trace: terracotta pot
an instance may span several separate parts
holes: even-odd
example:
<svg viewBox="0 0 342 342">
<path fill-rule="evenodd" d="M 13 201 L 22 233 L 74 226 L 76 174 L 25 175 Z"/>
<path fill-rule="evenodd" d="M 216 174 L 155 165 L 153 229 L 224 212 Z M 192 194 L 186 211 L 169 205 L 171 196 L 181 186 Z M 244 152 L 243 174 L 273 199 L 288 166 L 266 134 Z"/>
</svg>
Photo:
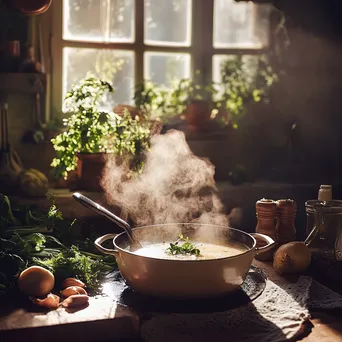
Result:
<svg viewBox="0 0 342 342">
<path fill-rule="evenodd" d="M 105 153 L 80 153 L 76 155 L 78 159 L 77 164 L 77 173 L 78 179 L 77 184 L 77 188 L 88 191 L 101 191 L 103 190 L 100 184 L 101 179 L 103 171 L 105 164 Z"/>
<path fill-rule="evenodd" d="M 199 130 L 201 130 L 205 129 L 210 119 L 211 111 L 209 102 L 205 101 L 195 101 L 188 104 L 186 110 L 186 120 L 189 126 L 195 128 Z"/>
</svg>

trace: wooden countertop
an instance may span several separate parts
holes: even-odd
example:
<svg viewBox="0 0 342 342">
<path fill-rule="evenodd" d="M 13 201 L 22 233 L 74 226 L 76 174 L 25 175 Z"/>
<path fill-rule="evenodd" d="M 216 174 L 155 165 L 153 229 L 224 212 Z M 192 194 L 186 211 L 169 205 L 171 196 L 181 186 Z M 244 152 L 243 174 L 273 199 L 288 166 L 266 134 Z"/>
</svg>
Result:
<svg viewBox="0 0 342 342">
<path fill-rule="evenodd" d="M 308 342 L 338 342 L 342 341 L 342 311 L 334 313 L 318 312 L 311 312 L 312 318 L 310 321 L 311 325 L 310 327 L 309 323 L 305 328 L 303 333 L 304 337 L 297 339 L 297 341 Z"/>
<path fill-rule="evenodd" d="M 0 304 L 0 342 L 13 342 L 23 339 L 31 341 L 47 341 L 52 342 L 66 340 L 75 342 L 82 341 L 105 341 L 130 340 L 139 341 L 139 330 L 141 317 L 138 312 L 126 306 L 120 304 L 115 299 L 123 283 L 118 282 L 118 286 L 112 287 L 116 293 L 107 294 L 107 297 L 99 296 L 91 298 L 88 306 L 78 311 L 67 311 L 62 308 L 48 312 L 41 310 L 27 302 L 23 305 L 15 307 Z M 304 325 L 301 335 L 294 341 L 313 342 L 334 342 L 342 341 L 342 310 L 331 312 L 319 311 L 311 313 L 312 319 Z"/>
<path fill-rule="evenodd" d="M 0 341 L 18 341 L 24 338 L 29 341 L 43 341 L 47 340 L 50 342 L 67 340 L 75 342 L 82 341 L 109 340 L 114 340 L 131 339 L 139 337 L 139 316 L 132 310 L 116 304 L 116 303 L 105 298 L 91 299 L 88 307 L 76 312 L 68 312 L 61 308 L 47 313 L 44 311 L 37 311 L 32 312 L 26 309 L 18 309 L 12 310 L 4 316 L 0 317 Z"/>
</svg>

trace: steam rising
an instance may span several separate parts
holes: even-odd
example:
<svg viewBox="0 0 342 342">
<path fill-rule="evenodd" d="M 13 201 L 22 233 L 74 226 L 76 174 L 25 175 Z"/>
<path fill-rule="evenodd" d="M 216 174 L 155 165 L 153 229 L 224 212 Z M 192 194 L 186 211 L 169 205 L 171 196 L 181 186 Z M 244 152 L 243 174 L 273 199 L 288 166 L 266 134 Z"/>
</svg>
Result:
<svg viewBox="0 0 342 342">
<path fill-rule="evenodd" d="M 120 163 L 114 158 L 108 159 L 104 172 L 102 183 L 108 202 L 119 207 L 125 212 L 125 216 L 133 220 L 135 226 L 169 223 L 200 223 L 224 225 L 228 225 L 228 218 L 224 212 L 224 208 L 218 196 L 217 190 L 214 179 L 215 168 L 208 160 L 195 156 L 190 149 L 182 132 L 173 130 L 163 135 L 156 135 L 152 138 L 150 150 L 147 155 L 144 170 L 140 177 L 128 178 L 126 165 Z"/>
</svg>

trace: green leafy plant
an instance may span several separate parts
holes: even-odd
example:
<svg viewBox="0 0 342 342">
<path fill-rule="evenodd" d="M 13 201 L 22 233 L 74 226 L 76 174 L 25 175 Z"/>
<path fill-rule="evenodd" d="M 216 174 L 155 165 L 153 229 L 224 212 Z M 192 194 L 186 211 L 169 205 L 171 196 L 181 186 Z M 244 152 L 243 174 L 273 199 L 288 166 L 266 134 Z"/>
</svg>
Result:
<svg viewBox="0 0 342 342">
<path fill-rule="evenodd" d="M 114 153 L 122 156 L 126 155 L 131 156 L 137 155 L 149 146 L 149 142 L 150 132 L 148 123 L 140 121 L 138 117 L 133 118 L 127 110 L 124 110 L 122 114 L 118 115 L 112 112 L 101 110 L 100 105 L 100 100 L 104 94 L 114 92 L 112 85 L 108 82 L 92 77 L 85 79 L 74 85 L 65 97 L 64 106 L 67 116 L 64 120 L 65 130 L 61 133 L 51 140 L 56 153 L 56 155 L 51 164 L 55 176 L 66 178 L 69 171 L 76 170 L 77 162 L 77 154 L 82 153 Z"/>
<path fill-rule="evenodd" d="M 237 56 L 233 58 L 227 58 L 221 65 L 221 79 L 218 92 L 220 94 L 217 100 L 218 106 L 220 108 L 227 111 L 228 116 L 224 117 L 228 124 L 228 117 L 233 122 L 233 126 L 237 127 L 239 121 L 245 114 L 249 104 L 253 103 L 257 103 L 262 101 L 267 102 L 270 89 L 273 83 L 277 81 L 277 76 L 274 72 L 264 56 L 256 57 L 251 57 L 252 64 L 246 63 L 245 56 Z"/>
<path fill-rule="evenodd" d="M 193 255 L 198 256 L 200 255 L 200 251 L 195 245 L 190 242 L 188 237 L 184 238 L 184 237 L 181 233 L 178 240 L 173 243 L 170 243 L 170 245 L 167 249 L 167 253 L 174 255 Z M 182 244 L 179 243 L 183 242 L 182 243 Z"/>
<path fill-rule="evenodd" d="M 183 113 L 185 110 L 187 105 L 197 101 L 209 101 L 213 110 L 216 106 L 215 102 L 213 101 L 214 97 L 217 92 L 215 85 L 212 83 L 206 85 L 202 85 L 200 79 L 200 71 L 197 70 L 194 79 L 182 79 L 175 83 L 174 87 L 171 89 L 168 100 L 168 107 L 176 113 Z"/>
<path fill-rule="evenodd" d="M 145 118 L 152 118 L 156 117 L 163 118 L 167 113 L 166 109 L 167 105 L 167 98 L 168 92 L 167 90 L 157 86 L 150 80 L 144 80 L 144 81 L 136 85 L 133 98 L 135 105 L 141 112 Z"/>
<path fill-rule="evenodd" d="M 76 220 L 72 221 L 65 220 L 60 210 L 53 203 L 47 210 L 13 204 L 6 195 L 0 194 L 0 295 L 6 295 L 17 289 L 17 278 L 21 271 L 32 265 L 40 265 L 52 271 L 59 285 L 66 277 L 77 277 L 86 283 L 90 290 L 97 291 L 101 280 L 108 272 L 112 270 L 115 263 L 114 259 L 99 254 L 94 245 L 82 232 L 80 225 Z"/>
</svg>

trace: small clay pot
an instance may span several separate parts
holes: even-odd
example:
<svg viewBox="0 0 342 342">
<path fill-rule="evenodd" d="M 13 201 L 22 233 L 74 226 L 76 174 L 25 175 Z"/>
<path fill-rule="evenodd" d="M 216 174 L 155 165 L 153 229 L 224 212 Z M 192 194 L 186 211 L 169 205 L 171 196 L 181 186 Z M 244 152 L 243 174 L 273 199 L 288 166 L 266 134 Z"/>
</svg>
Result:
<svg viewBox="0 0 342 342">
<path fill-rule="evenodd" d="M 103 190 L 100 184 L 103 171 L 105 164 L 105 159 L 106 153 L 80 153 L 76 155 L 78 160 L 77 163 L 77 174 L 78 176 L 77 187 L 80 190 L 93 191 L 103 191 Z"/>
<path fill-rule="evenodd" d="M 186 110 L 186 118 L 187 124 L 191 127 L 196 129 L 197 130 L 204 130 L 207 126 L 210 119 L 211 112 L 209 103 L 210 102 L 198 100 L 200 101 L 194 101 L 188 104 Z"/>
</svg>

